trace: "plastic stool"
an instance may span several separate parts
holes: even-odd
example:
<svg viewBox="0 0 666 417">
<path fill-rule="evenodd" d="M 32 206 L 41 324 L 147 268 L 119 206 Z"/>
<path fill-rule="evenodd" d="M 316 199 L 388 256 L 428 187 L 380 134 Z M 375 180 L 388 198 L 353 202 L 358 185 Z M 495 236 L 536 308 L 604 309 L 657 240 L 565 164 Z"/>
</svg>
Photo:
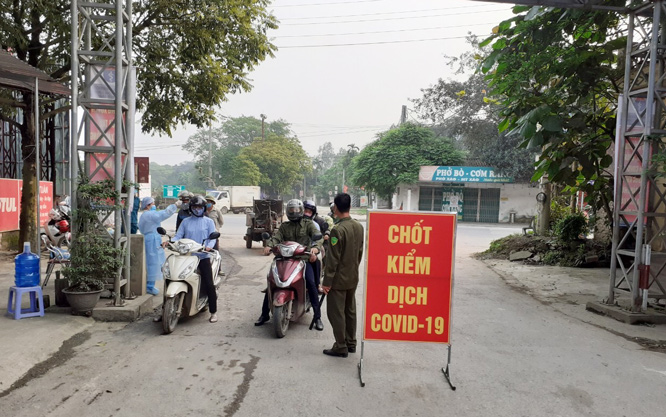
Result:
<svg viewBox="0 0 666 417">
<path fill-rule="evenodd" d="M 10 288 L 7 307 L 7 312 L 9 315 L 13 315 L 16 320 L 27 317 L 44 316 L 44 304 L 41 286 L 25 287 L 20 287 L 12 286 Z M 30 307 L 26 309 L 21 309 L 22 298 L 24 293 L 28 293 L 30 297 Z M 37 301 L 37 297 L 39 297 L 39 304 Z"/>
</svg>

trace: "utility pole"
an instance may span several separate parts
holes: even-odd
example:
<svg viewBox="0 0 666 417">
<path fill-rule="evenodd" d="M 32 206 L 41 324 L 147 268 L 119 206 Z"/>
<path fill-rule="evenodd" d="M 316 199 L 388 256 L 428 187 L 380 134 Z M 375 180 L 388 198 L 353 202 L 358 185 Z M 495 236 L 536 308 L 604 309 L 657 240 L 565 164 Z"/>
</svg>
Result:
<svg viewBox="0 0 666 417">
<path fill-rule="evenodd" d="M 208 157 L 208 175 L 211 188 L 215 188 L 215 185 L 212 176 L 212 130 L 210 125 L 209 124 L 208 137 L 209 152 Z"/>
<path fill-rule="evenodd" d="M 407 118 L 407 106 L 405 105 L 402 106 L 400 121 L 400 125 L 404 124 L 406 122 Z"/>
<path fill-rule="evenodd" d="M 264 123 L 265 120 L 267 116 L 264 114 L 260 114 L 261 119 L 262 123 L 261 127 L 262 129 L 262 141 L 265 140 Z"/>
</svg>

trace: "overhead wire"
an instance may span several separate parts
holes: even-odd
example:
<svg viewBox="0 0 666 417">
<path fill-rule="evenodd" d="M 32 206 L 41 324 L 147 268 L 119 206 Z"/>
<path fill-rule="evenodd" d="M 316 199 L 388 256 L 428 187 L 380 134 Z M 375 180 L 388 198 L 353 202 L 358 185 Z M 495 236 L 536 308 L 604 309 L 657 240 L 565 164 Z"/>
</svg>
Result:
<svg viewBox="0 0 666 417">
<path fill-rule="evenodd" d="M 487 7 L 487 5 L 477 5 L 473 6 L 462 6 L 441 8 L 427 9 L 411 10 L 407 10 L 388 12 L 378 12 L 358 14 L 336 15 L 316 16 L 284 18 L 280 18 L 280 21 L 289 20 L 302 20 L 319 19 L 336 18 L 357 17 L 368 16 L 391 15 L 395 14 L 416 13 L 425 12 L 440 11 L 460 9 L 467 9 L 483 7 Z"/>
<path fill-rule="evenodd" d="M 474 14 L 507 11 L 506 7 L 501 9 L 495 9 L 479 11 L 475 11 L 455 13 L 433 14 L 414 16 L 391 17 L 375 19 L 359 19 L 355 20 L 327 21 L 295 23 L 285 23 L 280 26 L 297 26 L 312 25 L 333 24 L 356 23 L 370 22 L 415 19 L 438 17 L 444 17 Z"/>
<path fill-rule="evenodd" d="M 417 28 L 390 30 L 379 31 L 357 32 L 339 33 L 317 34 L 293 35 L 277 35 L 276 38 L 300 38 L 315 37 L 338 36 L 357 35 L 376 34 L 393 33 L 417 31 L 434 30 L 478 26 L 484 26 L 496 24 L 496 22 L 488 22 L 484 23 L 469 24 L 461 25 Z"/>
<path fill-rule="evenodd" d="M 443 40 L 462 39 L 467 38 L 468 35 L 463 36 L 455 36 L 451 37 L 431 38 L 423 39 L 403 40 L 387 41 L 367 42 L 349 43 L 339 44 L 327 44 L 305 45 L 276 46 L 280 49 L 306 48 L 327 47 L 357 46 L 368 45 L 391 44 L 404 43 L 419 42 L 434 41 Z M 484 36 L 477 34 L 471 34 L 478 36 Z"/>
</svg>

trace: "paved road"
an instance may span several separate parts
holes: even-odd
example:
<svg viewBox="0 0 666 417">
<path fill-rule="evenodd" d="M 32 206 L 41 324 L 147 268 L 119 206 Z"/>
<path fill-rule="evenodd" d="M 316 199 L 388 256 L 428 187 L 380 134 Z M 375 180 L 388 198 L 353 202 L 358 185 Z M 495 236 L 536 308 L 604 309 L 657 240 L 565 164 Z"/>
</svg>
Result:
<svg viewBox="0 0 666 417">
<path fill-rule="evenodd" d="M 220 322 L 210 325 L 205 314 L 182 322 L 173 334 L 165 336 L 149 318 L 125 326 L 99 323 L 72 344 L 79 344 L 47 373 L 0 399 L 0 414 L 10 416 L 63 416 L 79 415 L 122 416 L 266 416 L 289 415 L 328 416 L 619 416 L 662 415 L 665 405 L 666 355 L 642 350 L 637 344 L 565 315 L 523 293 L 513 290 L 483 264 L 468 255 L 486 247 L 490 240 L 520 229 L 461 225 L 458 229 L 452 336 L 452 377 L 458 391 L 450 391 L 439 369 L 446 363 L 446 349 L 435 344 L 367 343 L 365 347 L 365 388 L 360 388 L 357 377 L 358 352 L 345 359 L 326 357 L 320 352 L 334 341 L 328 325 L 324 332 L 308 331 L 306 322 L 291 327 L 286 339 L 274 339 L 270 326 L 253 327 L 259 312 L 263 282 L 270 258 L 262 256 L 258 243 L 250 250 L 244 248 L 244 215 L 227 215 L 225 221 L 223 245 L 230 270 L 220 294 Z"/>
</svg>

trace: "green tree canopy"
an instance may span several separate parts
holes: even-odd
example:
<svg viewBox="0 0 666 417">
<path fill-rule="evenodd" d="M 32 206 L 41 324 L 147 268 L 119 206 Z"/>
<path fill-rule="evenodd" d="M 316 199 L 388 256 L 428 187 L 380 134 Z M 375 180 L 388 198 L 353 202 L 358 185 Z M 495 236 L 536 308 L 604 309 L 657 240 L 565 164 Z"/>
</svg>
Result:
<svg viewBox="0 0 666 417">
<path fill-rule="evenodd" d="M 244 185 L 260 185 L 267 194 L 274 197 L 280 196 L 291 191 L 292 187 L 302 181 L 305 174 L 311 172 L 312 168 L 310 159 L 301 146 L 298 139 L 278 136 L 271 133 L 263 140 L 257 139 L 249 146 L 242 149 L 235 161 L 236 169 L 248 178 L 255 179 L 254 183 Z M 258 181 L 256 179 L 256 173 L 260 174 Z"/>
<path fill-rule="evenodd" d="M 622 55 L 617 52 L 626 46 L 625 28 L 616 13 L 520 6 L 513 9 L 516 16 L 500 23 L 495 34 L 480 45 L 492 44 L 492 51 L 483 61 L 482 70 L 486 73 L 492 93 L 500 98 L 501 116 L 500 130 L 520 136 L 523 146 L 540 150 L 535 179 L 547 174 L 550 181 L 566 187 L 571 191 L 582 190 L 588 193 L 590 203 L 596 208 L 603 208 L 610 214 L 611 189 L 609 180 L 612 157 L 607 153 L 614 140 L 616 104 L 623 77 L 623 70 L 618 61 Z"/>
<path fill-rule="evenodd" d="M 213 182 L 217 185 L 255 185 L 256 173 L 252 174 L 247 171 L 248 166 L 238 165 L 235 160 L 243 148 L 250 146 L 255 139 L 261 138 L 262 126 L 262 120 L 252 117 L 243 116 L 236 118 L 227 118 L 220 127 L 213 129 L 204 129 L 189 137 L 183 149 L 194 156 L 202 178 L 208 176 L 209 156 L 212 152 L 212 160 Z M 287 122 L 280 120 L 265 122 L 264 127 L 265 134 L 271 134 L 282 137 L 289 137 L 293 135 Z"/>
<path fill-rule="evenodd" d="M 498 131 L 498 126 L 501 119 L 499 113 L 500 109 L 496 100 L 490 97 L 488 83 L 484 75 L 476 71 L 481 56 L 486 52 L 479 47 L 476 37 L 470 36 L 467 40 L 473 49 L 457 57 L 447 57 L 447 63 L 459 77 L 467 77 L 462 80 L 440 80 L 434 85 L 422 90 L 423 97 L 413 100 L 415 108 L 421 118 L 432 122 L 435 133 L 440 136 L 454 138 L 461 148 L 467 152 L 467 156 L 473 163 L 491 166 L 503 174 L 519 180 L 529 180 L 534 173 L 534 152 L 518 146 L 522 140 L 514 136 L 509 136 Z"/>
<path fill-rule="evenodd" d="M 277 20 L 267 9 L 270 0 L 200 0 L 196 1 L 174 0 L 153 0 L 149 1 L 133 1 L 133 38 L 134 64 L 137 68 L 137 107 L 143 114 L 141 121 L 143 131 L 170 134 L 177 123 L 189 123 L 202 127 L 211 121 L 214 108 L 226 100 L 230 94 L 252 88 L 247 75 L 257 64 L 273 54 L 276 48 L 268 39 L 267 30 L 277 28 Z M 0 0 L 0 45 L 15 54 L 17 58 L 45 72 L 55 79 L 64 82 L 70 81 L 71 51 L 70 0 L 29 1 L 25 0 Z M 22 175 L 24 182 L 21 207 L 21 241 L 30 240 L 36 235 L 36 226 L 35 135 L 31 113 L 27 111 L 20 126 L 24 162 Z M 34 100 L 30 92 L 15 97 L 6 91 L 0 91 L 5 103 L 14 108 L 31 108 Z M 114 41 L 111 25 L 102 20 L 96 23 L 100 29 L 107 32 L 106 40 Z"/>
<path fill-rule="evenodd" d="M 355 185 L 363 187 L 367 190 L 374 191 L 381 197 L 389 199 L 399 183 L 413 184 L 417 181 L 420 166 L 435 165 L 458 165 L 463 163 L 465 159 L 464 152 L 457 150 L 451 140 L 441 137 L 436 137 L 431 129 L 423 127 L 410 123 L 405 123 L 399 127 L 380 134 L 378 139 L 364 148 L 352 163 L 354 171 L 351 179 Z"/>
</svg>

